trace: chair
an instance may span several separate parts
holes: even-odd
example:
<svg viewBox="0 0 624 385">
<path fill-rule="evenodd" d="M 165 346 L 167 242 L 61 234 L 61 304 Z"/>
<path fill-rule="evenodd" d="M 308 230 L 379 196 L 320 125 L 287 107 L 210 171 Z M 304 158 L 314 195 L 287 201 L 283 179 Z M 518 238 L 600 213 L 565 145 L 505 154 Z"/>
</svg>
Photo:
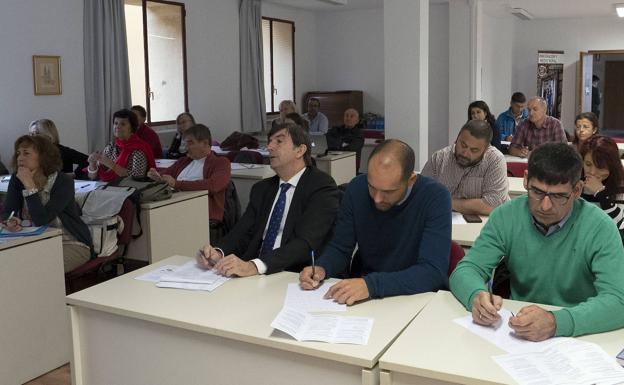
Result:
<svg viewBox="0 0 624 385">
<path fill-rule="evenodd" d="M 237 163 L 263 164 L 264 162 L 263 156 L 257 151 L 241 150 L 233 158 L 232 162 Z M 229 159 L 229 153 L 228 156 Z"/>
<path fill-rule="evenodd" d="M 451 241 L 451 247 L 449 263 L 448 276 L 450 277 L 457 265 L 461 260 L 464 257 L 465 253 L 463 249 L 459 244 L 454 241 Z"/>
<path fill-rule="evenodd" d="M 233 150 L 228 152 L 224 155 L 231 161 L 229 162 L 234 162 L 235 157 L 241 152 L 237 150 Z"/>
<path fill-rule="evenodd" d="M 524 171 L 526 171 L 528 167 L 528 163 L 526 162 L 507 162 L 507 175 L 510 177 L 523 177 L 524 175 Z"/>
<path fill-rule="evenodd" d="M 210 221 L 210 241 L 212 245 L 219 240 L 229 232 L 235 225 L 241 217 L 241 207 L 235 184 L 231 180 L 226 189 L 225 198 L 224 215 L 222 221 Z"/>
<path fill-rule="evenodd" d="M 122 266 L 117 266 L 117 275 L 123 274 L 123 258 L 127 252 L 127 248 L 132 239 L 133 218 L 135 207 L 130 199 L 125 199 L 123 204 L 118 214 L 123 221 L 124 225 L 123 231 L 118 234 L 117 242 L 118 248 L 114 253 L 106 257 L 97 257 L 92 259 L 80 266 L 69 272 L 65 273 L 65 285 L 67 294 L 77 291 L 79 281 L 90 273 L 103 273 L 106 266 L 116 262 Z"/>
</svg>

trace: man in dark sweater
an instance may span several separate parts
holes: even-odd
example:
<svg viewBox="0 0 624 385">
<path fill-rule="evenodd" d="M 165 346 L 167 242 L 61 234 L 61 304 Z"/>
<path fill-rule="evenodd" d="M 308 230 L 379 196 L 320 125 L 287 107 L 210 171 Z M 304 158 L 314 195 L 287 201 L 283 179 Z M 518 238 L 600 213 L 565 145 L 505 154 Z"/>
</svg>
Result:
<svg viewBox="0 0 624 385">
<path fill-rule="evenodd" d="M 350 305 L 360 300 L 433 291 L 446 287 L 451 237 L 451 200 L 449 192 L 443 185 L 428 177 L 414 173 L 415 156 L 413 150 L 404 142 L 397 140 L 386 140 L 377 146 L 369 158 L 368 174 L 359 176 L 351 181 L 343 198 L 335 230 L 335 234 L 314 267 L 308 265 L 300 274 L 300 284 L 303 289 L 316 289 L 325 277 L 337 277 L 348 271 L 350 277 L 358 277 L 343 280 L 332 286 L 325 297 Z M 351 257 L 357 243 L 358 252 L 351 263 Z"/>
</svg>

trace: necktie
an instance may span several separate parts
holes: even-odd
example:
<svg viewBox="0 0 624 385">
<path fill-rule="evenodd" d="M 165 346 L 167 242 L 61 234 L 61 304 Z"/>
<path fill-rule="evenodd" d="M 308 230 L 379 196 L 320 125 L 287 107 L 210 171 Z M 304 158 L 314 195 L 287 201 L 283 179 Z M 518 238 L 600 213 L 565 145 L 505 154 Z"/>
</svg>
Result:
<svg viewBox="0 0 624 385">
<path fill-rule="evenodd" d="M 276 240 L 285 209 L 286 197 L 286 193 L 291 186 L 291 185 L 287 183 L 280 184 L 280 192 L 276 203 L 270 217 L 268 227 L 260 252 L 260 257 L 262 257 L 272 250 Z"/>
</svg>

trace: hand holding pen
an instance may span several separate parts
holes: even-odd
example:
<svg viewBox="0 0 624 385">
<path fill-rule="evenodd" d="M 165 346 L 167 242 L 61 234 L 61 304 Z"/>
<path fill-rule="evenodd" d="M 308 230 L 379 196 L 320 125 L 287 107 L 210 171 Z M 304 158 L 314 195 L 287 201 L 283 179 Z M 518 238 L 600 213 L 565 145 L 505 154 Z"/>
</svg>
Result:
<svg viewBox="0 0 624 385">
<path fill-rule="evenodd" d="M 221 249 L 213 247 L 209 245 L 206 245 L 197 252 L 196 257 L 197 262 L 202 268 L 207 269 L 212 269 L 221 258 L 223 258 L 223 252 Z"/>
<path fill-rule="evenodd" d="M 483 291 L 478 293 L 474 298 L 472 304 L 472 315 L 474 322 L 483 325 L 492 325 L 500 321 L 501 318 L 498 312 L 502 307 L 503 302 L 502 297 L 493 294 L 493 286 L 494 278 L 497 266 L 503 261 L 504 257 L 503 255 L 492 270 L 488 281 L 487 282 L 487 292 Z"/>
<path fill-rule="evenodd" d="M 22 228 L 20 219 L 14 216 L 15 212 L 16 211 L 12 211 L 5 223 L 4 226 L 8 231 L 12 232 L 16 232 L 21 230 Z"/>
<path fill-rule="evenodd" d="M 321 284 L 326 275 L 325 268 L 318 266 L 316 266 L 316 262 L 314 250 L 311 250 L 311 259 L 312 265 L 305 268 L 301 271 L 300 276 L 300 285 L 302 289 L 306 290 L 310 290 L 318 288 Z"/>
</svg>

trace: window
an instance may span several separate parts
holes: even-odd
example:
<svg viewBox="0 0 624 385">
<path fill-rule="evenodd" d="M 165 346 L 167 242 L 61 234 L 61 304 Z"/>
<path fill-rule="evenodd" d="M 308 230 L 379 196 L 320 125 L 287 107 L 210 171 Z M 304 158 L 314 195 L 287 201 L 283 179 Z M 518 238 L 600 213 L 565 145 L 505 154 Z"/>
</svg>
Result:
<svg viewBox="0 0 624 385">
<path fill-rule="evenodd" d="M 294 100 L 295 91 L 294 48 L 294 35 L 295 31 L 294 22 L 290 21 L 267 18 L 262 18 L 263 48 L 264 81 L 266 110 L 267 113 L 274 113 L 278 112 L 279 103 L 283 100 Z"/>
<path fill-rule="evenodd" d="M 184 4 L 167 1 L 153 0 L 125 0 L 125 13 L 132 100 L 133 105 L 137 104 L 145 106 L 148 114 L 147 121 L 154 125 L 174 123 L 178 114 L 184 111 L 188 111 L 186 65 L 185 22 L 185 9 Z"/>
</svg>

